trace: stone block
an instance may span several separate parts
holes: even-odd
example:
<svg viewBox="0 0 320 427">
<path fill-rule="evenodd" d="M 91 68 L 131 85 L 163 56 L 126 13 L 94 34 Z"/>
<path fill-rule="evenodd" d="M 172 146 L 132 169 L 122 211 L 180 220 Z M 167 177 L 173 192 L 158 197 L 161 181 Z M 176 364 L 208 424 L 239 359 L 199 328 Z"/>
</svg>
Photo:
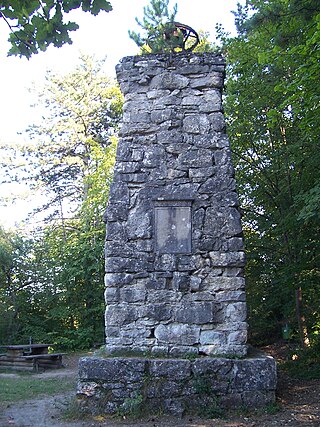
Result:
<svg viewBox="0 0 320 427">
<path fill-rule="evenodd" d="M 112 382 L 121 381 L 124 377 L 128 380 L 126 381 L 135 382 L 142 380 L 145 370 L 146 360 L 135 358 L 108 358 L 104 359 L 87 357 L 79 359 L 79 379 L 82 380 L 98 381 L 99 382 L 112 379 Z"/>
<path fill-rule="evenodd" d="M 204 324 L 212 322 L 213 318 L 213 313 L 214 307 L 212 302 L 189 302 L 184 306 L 174 308 L 173 314 L 174 312 L 173 318 L 176 322 L 189 324 L 190 325 L 197 325 Z"/>
<path fill-rule="evenodd" d="M 117 288 L 115 288 L 107 287 L 104 294 L 106 304 L 115 303 L 119 302 L 119 289 Z"/>
<path fill-rule="evenodd" d="M 177 293 L 176 291 L 172 290 L 165 289 L 163 290 L 155 290 L 148 292 L 147 298 L 147 302 L 150 303 L 173 303 L 177 302 L 181 300 L 181 293 Z"/>
<path fill-rule="evenodd" d="M 179 360 L 171 359 L 165 359 L 161 360 L 158 359 L 150 361 L 149 368 L 149 373 L 152 378 L 167 378 L 171 380 L 184 380 L 189 378 L 191 374 L 191 363 L 189 360 L 177 359 Z"/>
<path fill-rule="evenodd" d="M 210 122 L 207 116 L 203 114 L 204 115 L 191 115 L 186 117 L 183 121 L 183 131 L 188 133 L 195 134 L 204 134 L 209 132 L 210 128 Z"/>
<path fill-rule="evenodd" d="M 161 346 L 164 343 L 173 344 L 190 345 L 199 344 L 200 328 L 196 326 L 183 325 L 179 324 L 172 324 L 166 325 L 162 324 L 157 326 L 155 330 L 155 336 Z"/>
<path fill-rule="evenodd" d="M 160 74 L 155 76 L 152 80 L 150 85 L 150 89 L 170 89 L 168 90 L 182 89 L 188 86 L 189 82 L 189 78 L 186 77 L 176 73 L 168 72 L 164 72 Z"/>
<path fill-rule="evenodd" d="M 183 152 L 179 157 L 179 163 L 180 163 L 191 168 L 208 168 L 212 167 L 214 163 L 214 159 L 212 151 L 208 149 L 199 149 L 195 150 L 190 150 L 186 152 Z"/>
<path fill-rule="evenodd" d="M 240 391 L 257 390 L 275 390 L 277 382 L 275 359 L 268 357 L 255 357 L 251 359 L 243 360 L 237 360 L 233 367 L 233 380 L 230 385 L 230 389 L 235 389 Z"/>
<path fill-rule="evenodd" d="M 245 302 L 237 302 L 235 303 L 228 303 L 226 307 L 225 312 L 226 322 L 237 322 L 235 321 L 243 322 L 245 321 L 247 317 L 247 313 L 246 306 Z"/>
<path fill-rule="evenodd" d="M 247 331 L 245 330 L 242 330 L 238 331 L 230 332 L 227 337 L 227 343 L 230 344 L 236 344 L 240 345 L 242 344 L 246 344 L 247 340 Z"/>
<path fill-rule="evenodd" d="M 244 245 L 243 238 L 241 237 L 232 237 L 228 239 L 227 244 L 228 245 L 227 247 L 229 251 L 243 251 L 244 249 Z"/>
<path fill-rule="evenodd" d="M 190 276 L 188 273 L 178 272 L 174 272 L 173 275 L 172 286 L 174 290 L 179 291 L 189 291 L 190 287 Z"/>
<path fill-rule="evenodd" d="M 168 108 L 166 109 L 155 110 L 151 112 L 151 122 L 158 124 L 159 124 L 171 119 L 173 113 L 171 109 Z"/>
<path fill-rule="evenodd" d="M 210 90 L 205 93 L 200 106 L 199 109 L 200 112 L 204 112 L 208 113 L 221 111 L 222 106 L 221 95 L 220 91 L 218 90 Z"/>
<path fill-rule="evenodd" d="M 189 168 L 189 176 L 191 179 L 195 179 L 199 178 L 202 181 L 204 177 L 210 177 L 214 175 L 216 170 L 217 169 L 213 166 L 210 166 L 206 167 L 195 167 Z"/>
<path fill-rule="evenodd" d="M 123 302 L 144 302 L 146 298 L 146 290 L 144 285 L 131 285 L 129 286 L 125 286 L 121 288 L 119 293 L 120 295 L 120 301 Z"/>
<path fill-rule="evenodd" d="M 218 88 L 222 88 L 223 83 L 222 74 L 220 73 L 210 73 L 209 75 L 202 77 L 197 77 L 192 79 L 190 83 L 190 87 L 193 88 L 199 89 L 208 88 L 212 88 L 216 87 Z"/>
<path fill-rule="evenodd" d="M 196 106 L 200 105 L 202 101 L 200 97 L 201 96 L 188 95 L 190 96 L 187 96 L 183 97 L 181 104 L 181 105 L 186 106 Z"/>
<path fill-rule="evenodd" d="M 215 294 L 216 300 L 216 301 L 221 302 L 245 302 L 246 300 L 246 295 L 244 290 L 239 290 L 227 291 L 223 290 L 225 291 L 220 291 Z"/>
<path fill-rule="evenodd" d="M 105 268 L 107 273 L 119 273 L 123 272 L 132 273 L 138 273 L 142 271 L 152 271 L 153 265 L 152 259 L 147 258 L 143 252 L 139 254 L 135 254 L 135 256 L 139 256 L 139 258 L 135 258 L 107 257 L 106 259 Z"/>
<path fill-rule="evenodd" d="M 238 251 L 240 252 L 225 252 L 213 251 L 211 252 L 210 253 L 211 265 L 214 267 L 244 267 L 245 263 L 245 256 L 244 252 Z"/>
<path fill-rule="evenodd" d="M 172 316 L 172 308 L 170 304 L 171 303 L 162 302 L 164 303 L 154 303 L 145 305 L 143 312 L 143 317 L 151 320 L 157 323 L 170 320 Z"/>
<path fill-rule="evenodd" d="M 211 344 L 218 345 L 224 345 L 226 342 L 226 335 L 224 332 L 212 330 L 202 330 L 200 334 L 200 344 L 203 345 L 213 345 Z"/>
<path fill-rule="evenodd" d="M 141 209 L 133 209 L 129 210 L 126 228 L 126 233 L 129 239 L 140 239 L 138 238 L 146 239 L 151 237 L 151 212 L 146 212 Z"/>
<path fill-rule="evenodd" d="M 202 280 L 200 277 L 192 276 L 191 275 L 190 284 L 190 288 L 191 292 L 196 292 L 200 291 Z"/>
<path fill-rule="evenodd" d="M 274 359 L 261 355 L 240 360 L 217 357 L 204 357 L 193 360 L 175 359 L 121 358 L 117 357 L 101 358 L 81 358 L 79 364 L 79 377 L 77 393 L 83 409 L 92 414 L 100 412 L 114 414 L 124 408 L 125 399 L 133 399 L 137 396 L 143 396 L 144 410 L 150 415 L 160 408 L 164 414 L 179 416 L 183 414 L 191 414 L 203 409 L 218 398 L 220 408 L 231 409 L 241 409 L 244 405 L 249 408 L 255 408 L 267 405 L 275 402 L 276 376 L 276 367 Z"/>
<path fill-rule="evenodd" d="M 139 314 L 137 307 L 123 303 L 118 304 L 108 305 L 105 312 L 106 324 L 112 326 L 120 326 L 137 321 Z"/>
</svg>

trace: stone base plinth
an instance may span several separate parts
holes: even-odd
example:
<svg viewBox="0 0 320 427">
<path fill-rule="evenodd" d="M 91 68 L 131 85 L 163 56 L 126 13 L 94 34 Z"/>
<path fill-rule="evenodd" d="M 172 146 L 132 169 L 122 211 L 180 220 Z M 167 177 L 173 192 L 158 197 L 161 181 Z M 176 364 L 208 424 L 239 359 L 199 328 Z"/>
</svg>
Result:
<svg viewBox="0 0 320 427">
<path fill-rule="evenodd" d="M 137 357 L 84 358 L 80 359 L 78 388 L 77 393 L 82 409 L 91 414 L 99 413 L 124 415 L 155 414 L 167 414 L 180 417 L 187 414 L 194 414 L 206 417 L 214 417 L 226 409 L 262 407 L 275 402 L 276 378 L 276 364 L 274 358 L 261 354 L 253 355 L 243 359 L 236 359 L 203 357 L 192 360 L 184 359 L 157 359 Z"/>
</svg>

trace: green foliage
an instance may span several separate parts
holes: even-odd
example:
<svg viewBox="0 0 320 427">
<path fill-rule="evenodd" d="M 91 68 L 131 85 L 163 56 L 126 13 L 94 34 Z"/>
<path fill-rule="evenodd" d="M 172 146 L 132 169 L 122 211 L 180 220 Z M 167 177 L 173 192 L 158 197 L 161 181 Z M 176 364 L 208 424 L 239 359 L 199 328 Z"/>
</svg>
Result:
<svg viewBox="0 0 320 427">
<path fill-rule="evenodd" d="M 220 53 L 220 49 L 212 42 L 211 43 L 209 39 L 210 37 L 210 32 L 200 31 L 198 33 L 200 41 L 199 43 L 192 51 L 196 53 L 213 52 Z"/>
<path fill-rule="evenodd" d="M 177 4 L 174 5 L 173 11 L 169 11 L 169 0 L 150 0 L 150 5 L 144 7 L 144 16 L 141 23 L 136 17 L 136 21 L 140 27 L 144 30 L 144 35 L 129 30 L 129 36 L 140 48 L 142 53 L 158 53 L 171 52 L 173 48 L 181 44 L 182 33 L 178 33 L 176 37 L 166 37 L 166 34 L 172 34 L 175 29 L 173 22 L 175 21 L 175 17 L 177 13 Z"/>
<path fill-rule="evenodd" d="M 43 123 L 30 128 L 30 135 L 39 140 L 33 145 L 29 145 L 25 151 L 26 176 L 30 182 L 38 180 L 37 186 L 48 198 L 48 203 L 37 210 L 42 214 L 43 225 L 28 237 L 0 229 L 0 315 L 0 342 L 7 343 L 28 342 L 30 335 L 34 342 L 51 341 L 57 348 L 66 349 L 85 348 L 104 341 L 104 298 L 104 260 L 103 253 L 105 229 L 103 218 L 113 171 L 117 139 L 116 134 L 122 107 L 122 99 L 118 86 L 103 74 L 101 68 L 103 64 L 83 55 L 81 64 L 74 72 L 64 76 L 49 75 L 47 85 L 40 94 L 48 112 Z"/>
<path fill-rule="evenodd" d="M 280 369 L 284 370 L 288 375 L 293 378 L 310 380 L 313 379 L 320 379 L 320 361 L 319 357 L 320 347 L 319 324 L 316 328 L 316 334 L 310 334 L 311 341 L 311 345 L 307 348 L 303 348 L 299 347 L 295 349 L 292 349 L 287 361 L 286 361 L 280 365 Z"/>
<path fill-rule="evenodd" d="M 108 0 L 30 0 L 14 0 L 12 1 L 0 1 L 0 15 L 7 23 L 12 31 L 10 35 L 9 40 L 12 46 L 9 51 L 9 55 L 17 55 L 29 58 L 40 51 L 45 51 L 49 45 L 60 47 L 65 43 L 72 44 L 69 32 L 77 30 L 80 27 L 74 22 L 64 22 L 64 15 L 75 9 L 81 9 L 94 15 L 98 15 L 102 11 L 109 12 L 113 8 Z"/>
<path fill-rule="evenodd" d="M 40 124 L 29 126 L 28 133 L 35 143 L 24 149 L 29 161 L 32 159 L 32 167 L 28 176 L 29 183 L 32 176 L 35 187 L 44 189 L 48 198 L 51 218 L 60 218 L 62 223 L 70 213 L 65 211 L 65 206 L 72 206 L 73 211 L 80 203 L 85 203 L 94 182 L 98 179 L 101 190 L 103 178 L 110 182 L 110 174 L 107 178 L 99 166 L 103 161 L 103 167 L 110 168 L 112 164 L 107 164 L 108 160 L 102 160 L 107 153 L 114 153 L 114 145 L 111 138 L 117 130 L 122 111 L 122 97 L 119 86 L 102 72 L 104 61 L 97 61 L 92 57 L 81 54 L 80 63 L 74 71 L 64 76 L 54 75 L 48 72 L 46 86 L 38 90 L 40 103 L 45 107 L 47 112 Z"/>
<path fill-rule="evenodd" d="M 126 417 L 137 418 L 142 416 L 144 407 L 144 397 L 140 394 L 136 394 L 134 397 L 130 398 L 126 398 L 121 406 L 119 407 L 117 415 L 121 417 Z"/>
<path fill-rule="evenodd" d="M 317 80 L 319 73 L 319 23 L 320 11 L 316 0 L 307 0 L 302 3 L 292 0 L 272 0 L 267 2 L 247 1 L 246 7 L 240 7 L 236 13 L 238 36 L 233 38 L 219 32 L 229 64 L 225 107 L 228 121 L 228 131 L 231 141 L 243 214 L 248 260 L 247 275 L 249 311 L 253 338 L 260 343 L 268 341 L 280 335 L 281 327 L 287 323 L 300 335 L 300 340 L 305 341 L 307 331 L 318 329 L 319 321 L 319 244 L 319 166 L 320 161 L 319 138 L 319 106 L 320 92 Z"/>
</svg>

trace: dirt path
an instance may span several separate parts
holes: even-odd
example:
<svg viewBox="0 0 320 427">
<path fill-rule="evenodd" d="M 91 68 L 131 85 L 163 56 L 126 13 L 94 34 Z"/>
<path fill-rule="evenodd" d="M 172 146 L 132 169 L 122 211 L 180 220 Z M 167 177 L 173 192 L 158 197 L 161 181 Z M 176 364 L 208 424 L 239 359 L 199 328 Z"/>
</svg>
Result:
<svg viewBox="0 0 320 427">
<path fill-rule="evenodd" d="M 0 427 L 99 427 L 206 427 L 314 427 L 320 427 L 320 380 L 304 381 L 294 380 L 280 373 L 277 402 L 281 408 L 275 413 L 266 413 L 231 416 L 223 420 L 201 420 L 193 418 L 187 418 L 183 420 L 175 420 L 168 418 L 153 418 L 142 421 L 130 422 L 126 420 L 118 421 L 103 418 L 72 421 L 66 422 L 60 418 L 75 397 L 74 391 L 68 393 L 55 395 L 54 397 L 42 397 L 37 399 L 15 403 L 6 407 L 0 417 Z M 35 378 L 61 377 L 61 381 L 67 376 L 75 379 L 77 375 L 77 360 L 69 363 L 66 369 L 34 375 Z"/>
</svg>

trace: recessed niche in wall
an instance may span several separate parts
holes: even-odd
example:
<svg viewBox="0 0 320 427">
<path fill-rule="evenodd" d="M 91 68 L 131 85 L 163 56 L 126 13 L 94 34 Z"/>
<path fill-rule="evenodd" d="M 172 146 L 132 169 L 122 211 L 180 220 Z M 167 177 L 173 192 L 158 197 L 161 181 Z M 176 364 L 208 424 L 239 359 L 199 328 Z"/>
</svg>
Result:
<svg viewBox="0 0 320 427">
<path fill-rule="evenodd" d="M 191 200 L 158 200 L 154 202 L 155 234 L 155 245 L 156 251 L 163 254 L 166 253 L 190 253 L 192 248 L 191 227 Z"/>
</svg>

